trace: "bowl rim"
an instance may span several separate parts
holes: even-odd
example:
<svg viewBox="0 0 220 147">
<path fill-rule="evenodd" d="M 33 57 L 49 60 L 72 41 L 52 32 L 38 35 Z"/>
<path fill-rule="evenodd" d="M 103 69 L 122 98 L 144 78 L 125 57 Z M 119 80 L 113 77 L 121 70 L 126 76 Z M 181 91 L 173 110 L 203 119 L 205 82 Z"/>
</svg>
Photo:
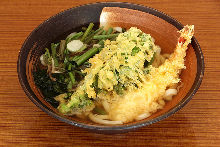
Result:
<svg viewBox="0 0 220 147">
<path fill-rule="evenodd" d="M 56 114 L 49 109 L 44 106 L 34 97 L 32 95 L 28 89 L 22 77 L 21 70 L 22 67 L 20 65 L 22 61 L 22 52 L 24 52 L 24 48 L 28 41 L 31 37 L 33 33 L 37 31 L 43 24 L 60 15 L 63 15 L 65 12 L 70 11 L 79 7 L 86 7 L 92 5 L 106 5 L 106 6 L 110 5 L 110 7 L 121 7 L 125 8 L 129 7 L 129 5 L 134 7 L 135 8 L 130 8 L 128 9 L 133 9 L 148 13 L 158 17 L 166 21 L 174 26 L 179 30 L 184 27 L 183 26 L 180 22 L 168 15 L 162 12 L 150 7 L 139 4 L 124 2 L 94 2 L 96 3 L 92 3 L 80 5 L 72 8 L 67 9 L 56 14 L 50 17 L 44 21 L 33 30 L 26 39 L 23 44 L 19 52 L 17 63 L 17 70 L 19 82 L 25 93 L 28 97 L 35 105 L 48 114 L 53 117 L 59 120 L 72 125 L 83 128 L 91 130 L 106 131 L 112 131 L 129 130 L 134 129 L 152 124 L 164 119 L 168 117 L 173 114 L 179 110 L 189 102 L 195 94 L 199 88 L 201 84 L 204 74 L 204 67 L 205 69 L 204 61 L 204 57 L 202 51 L 198 42 L 195 37 L 192 38 L 192 42 L 194 42 L 198 49 L 197 53 L 195 50 L 195 52 L 197 60 L 197 70 L 196 77 L 192 86 L 190 90 L 187 94 L 176 106 L 172 108 L 167 112 L 155 118 L 148 120 L 144 120 L 140 122 L 135 122 L 132 124 L 125 125 L 121 126 L 97 126 L 79 122 L 68 119 Z"/>
</svg>

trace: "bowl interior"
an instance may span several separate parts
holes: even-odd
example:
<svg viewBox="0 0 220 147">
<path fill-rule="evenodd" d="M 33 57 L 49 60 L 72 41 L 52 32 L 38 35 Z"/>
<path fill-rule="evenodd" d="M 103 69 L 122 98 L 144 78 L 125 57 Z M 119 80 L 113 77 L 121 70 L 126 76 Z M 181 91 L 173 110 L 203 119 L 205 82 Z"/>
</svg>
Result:
<svg viewBox="0 0 220 147">
<path fill-rule="evenodd" d="M 137 13 L 124 13 L 125 17 L 119 17 L 123 15 L 115 15 L 118 21 L 112 22 L 112 25 L 128 28 L 135 26 L 139 28 L 146 33 L 151 34 L 151 36 L 155 38 L 155 43 L 161 47 L 163 53 L 172 53 L 175 48 L 179 34 L 176 32 L 184 26 L 168 16 L 151 8 L 141 6 L 133 4 L 123 3 L 95 3 L 74 8 L 60 13 L 50 18 L 35 29 L 25 41 L 20 52 L 18 63 L 18 73 L 20 82 L 25 92 L 32 101 L 45 112 L 65 122 L 78 126 L 91 129 L 108 130 L 118 130 L 135 128 L 153 123 L 167 117 L 179 109 L 190 100 L 191 96 L 196 92 L 201 81 L 201 75 L 203 75 L 203 68 L 200 66 L 203 65 L 202 54 L 197 42 L 194 37 L 192 43 L 189 47 L 185 61 L 186 69 L 181 72 L 181 80 L 184 84 L 176 96 L 174 96 L 172 101 L 167 102 L 164 109 L 158 111 L 148 118 L 147 119 L 118 126 L 105 126 L 93 123 L 87 120 L 82 120 L 75 117 L 70 117 L 62 115 L 58 111 L 45 101 L 42 95 L 34 83 L 33 78 L 33 71 L 39 60 L 40 55 L 44 52 L 45 47 L 48 47 L 51 43 L 62 39 L 75 29 L 88 24 L 91 22 L 98 23 L 100 14 L 103 7 L 121 7 L 139 10 Z"/>
</svg>

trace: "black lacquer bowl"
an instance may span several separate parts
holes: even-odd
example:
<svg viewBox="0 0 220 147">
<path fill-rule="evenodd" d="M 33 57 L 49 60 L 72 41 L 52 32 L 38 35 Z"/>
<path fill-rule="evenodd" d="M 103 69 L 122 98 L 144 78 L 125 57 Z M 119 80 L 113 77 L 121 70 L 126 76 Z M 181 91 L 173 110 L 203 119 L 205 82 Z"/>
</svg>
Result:
<svg viewBox="0 0 220 147">
<path fill-rule="evenodd" d="M 173 100 L 166 103 L 164 109 L 158 111 L 148 118 L 143 120 L 115 126 L 106 126 L 94 123 L 88 120 L 82 120 L 76 117 L 71 117 L 62 115 L 58 111 L 45 101 L 42 95 L 35 85 L 33 79 L 33 71 L 39 59 L 40 55 L 44 52 L 45 47 L 49 46 L 53 42 L 62 38 L 76 28 L 91 23 L 89 22 L 98 23 L 99 21 L 99 17 L 103 7 L 117 7 L 133 9 L 144 12 L 146 13 L 139 18 L 141 19 L 131 17 L 139 17 L 137 16 L 129 15 L 131 21 L 126 23 L 118 22 L 124 27 L 136 26 L 145 32 L 151 34 L 155 39 L 157 44 L 162 48 L 163 52 L 171 53 L 175 47 L 177 40 L 179 34 L 175 31 L 182 29 L 183 25 L 176 20 L 169 16 L 152 8 L 134 4 L 117 2 L 109 2 L 105 3 L 97 3 L 89 4 L 69 9 L 53 16 L 41 24 L 34 30 L 30 34 L 25 41 L 20 51 L 17 64 L 18 77 L 21 85 L 25 92 L 32 102 L 45 112 L 59 120 L 72 125 L 90 130 L 99 133 L 120 133 L 130 131 L 140 127 L 146 126 L 159 121 L 171 115 L 183 107 L 192 97 L 198 89 L 201 83 L 204 72 L 204 61 L 202 51 L 197 41 L 194 36 L 187 52 L 185 60 L 186 69 L 181 72 L 181 79 L 184 85 L 173 99 Z M 135 23 L 139 20 L 144 22 L 142 23 Z"/>
</svg>

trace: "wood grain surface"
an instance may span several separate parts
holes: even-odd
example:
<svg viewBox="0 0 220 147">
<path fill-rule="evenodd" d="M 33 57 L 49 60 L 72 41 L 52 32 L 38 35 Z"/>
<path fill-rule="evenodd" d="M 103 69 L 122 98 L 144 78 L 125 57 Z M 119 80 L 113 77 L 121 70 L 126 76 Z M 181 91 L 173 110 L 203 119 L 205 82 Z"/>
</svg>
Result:
<svg viewBox="0 0 220 147">
<path fill-rule="evenodd" d="M 202 84 L 194 97 L 185 107 L 175 114 L 168 118 L 155 124 L 125 134 L 105 135 L 92 133 L 77 127 L 72 126 L 59 121 L 49 116 L 34 105 L 27 97 L 20 86 L 17 75 L 17 57 L 22 44 L 31 31 L 43 21 L 53 15 L 63 10 L 83 4 L 97 2 L 93 0 L 75 1 L 73 0 L 0 0 L 0 146 L 159 146 L 220 146 L 220 1 L 216 0 L 179 0 L 181 1 L 173 0 L 130 0 L 129 2 L 140 4 L 154 8 L 174 17 L 183 24 L 195 24 L 195 35 L 201 46 L 205 59 L 205 75 Z"/>
</svg>

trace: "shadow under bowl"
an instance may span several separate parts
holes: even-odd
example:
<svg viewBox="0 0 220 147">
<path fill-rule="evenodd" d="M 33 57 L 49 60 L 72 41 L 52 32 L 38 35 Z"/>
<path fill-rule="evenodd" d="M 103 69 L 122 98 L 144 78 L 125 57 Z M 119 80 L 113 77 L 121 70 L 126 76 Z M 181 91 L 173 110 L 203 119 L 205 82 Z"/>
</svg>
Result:
<svg viewBox="0 0 220 147">
<path fill-rule="evenodd" d="M 136 26 L 146 33 L 150 34 L 156 40 L 155 44 L 159 45 L 164 53 L 172 53 L 176 45 L 179 34 L 176 32 L 184 27 L 176 20 L 169 16 L 152 8 L 134 4 L 117 2 L 105 2 L 103 3 L 96 3 L 84 5 L 66 10 L 52 17 L 45 21 L 32 31 L 25 41 L 20 51 L 17 64 L 17 70 L 20 83 L 26 94 L 32 102 L 45 112 L 63 122 L 79 127 L 91 130 L 97 133 L 121 133 L 130 131 L 143 126 L 146 126 L 166 118 L 182 108 L 192 97 L 198 89 L 201 83 L 204 72 L 204 61 L 201 49 L 195 37 L 192 38 L 192 42 L 187 51 L 187 55 L 185 59 L 185 64 L 186 68 L 180 73 L 181 80 L 184 84 L 178 93 L 171 101 L 167 102 L 163 109 L 158 111 L 149 117 L 143 120 L 115 126 L 107 126 L 94 123 L 88 120 L 83 120 L 76 117 L 65 116 L 59 113 L 57 110 L 44 100 L 43 96 L 37 87 L 35 86 L 33 78 L 33 71 L 39 60 L 40 55 L 43 54 L 45 47 L 48 47 L 51 43 L 61 39 L 75 29 L 87 25 L 91 22 L 95 23 L 99 23 L 99 17 L 104 6 L 105 7 L 114 7 L 127 8 L 141 11 L 141 16 L 134 14 L 127 14 L 126 17 L 132 17 L 132 21 L 128 21 L 129 19 L 120 18 L 118 22 L 114 22 L 119 26 L 127 28 L 132 26 Z"/>
</svg>

